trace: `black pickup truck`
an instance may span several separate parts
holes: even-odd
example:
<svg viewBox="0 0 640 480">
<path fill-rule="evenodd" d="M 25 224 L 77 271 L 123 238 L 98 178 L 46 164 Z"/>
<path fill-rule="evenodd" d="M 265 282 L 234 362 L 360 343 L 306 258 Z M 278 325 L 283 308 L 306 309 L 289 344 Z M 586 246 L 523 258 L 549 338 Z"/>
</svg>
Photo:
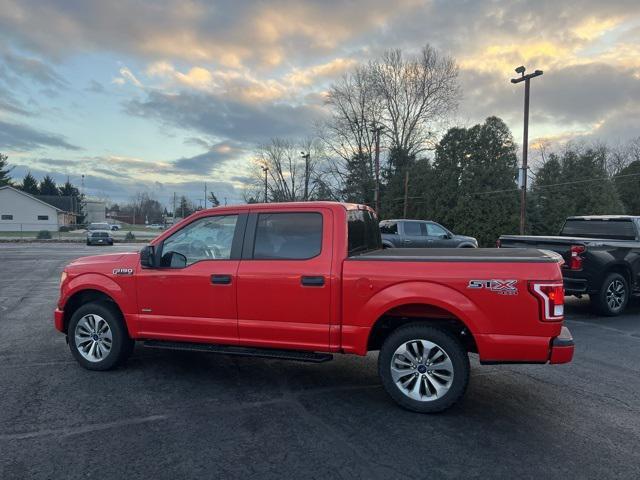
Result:
<svg viewBox="0 0 640 480">
<path fill-rule="evenodd" d="M 525 236 L 503 235 L 498 239 L 498 247 L 508 248 L 531 247 L 554 251 L 563 256 L 565 263 L 562 269 L 566 294 L 580 296 L 587 293 L 594 308 L 604 315 L 613 316 L 620 314 L 626 307 L 631 294 L 640 290 L 640 217 L 619 215 L 611 216 L 578 216 L 568 217 L 558 236 Z"/>
</svg>

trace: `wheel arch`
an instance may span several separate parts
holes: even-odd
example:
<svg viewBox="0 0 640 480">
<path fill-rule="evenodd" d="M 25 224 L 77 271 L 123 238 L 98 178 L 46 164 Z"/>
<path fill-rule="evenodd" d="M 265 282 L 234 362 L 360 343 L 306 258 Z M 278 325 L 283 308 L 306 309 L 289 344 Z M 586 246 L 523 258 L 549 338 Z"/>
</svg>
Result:
<svg viewBox="0 0 640 480">
<path fill-rule="evenodd" d="M 470 351 L 477 351 L 478 347 L 475 341 L 475 335 L 482 331 L 482 325 L 487 325 L 488 321 L 482 311 L 467 297 L 451 287 L 431 282 L 415 282 L 411 281 L 394 285 L 374 295 L 361 309 L 358 324 L 369 327 L 368 333 L 364 342 L 355 349 L 365 353 L 369 350 L 374 349 L 387 336 L 381 337 L 382 332 L 388 334 L 400 326 L 408 323 L 424 321 L 436 326 L 452 331 L 456 331 L 459 336 L 463 330 L 470 340 L 465 342 Z"/>
<path fill-rule="evenodd" d="M 69 297 L 65 303 L 64 308 L 63 324 L 64 332 L 67 333 L 70 320 L 76 311 L 82 306 L 88 303 L 95 302 L 105 302 L 114 307 L 120 314 L 124 320 L 124 314 L 120 306 L 113 297 L 101 290 L 93 288 L 79 289 L 71 295 Z M 125 320 L 124 324 L 128 331 L 127 323 Z"/>
</svg>

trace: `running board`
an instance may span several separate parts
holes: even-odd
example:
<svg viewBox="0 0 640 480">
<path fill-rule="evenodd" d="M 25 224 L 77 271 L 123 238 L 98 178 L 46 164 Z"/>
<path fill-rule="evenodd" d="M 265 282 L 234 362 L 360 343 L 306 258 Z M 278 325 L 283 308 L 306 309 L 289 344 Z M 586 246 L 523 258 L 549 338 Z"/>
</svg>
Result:
<svg viewBox="0 0 640 480">
<path fill-rule="evenodd" d="M 232 345 L 221 345 L 153 340 L 148 340 L 144 342 L 144 347 L 173 350 L 206 352 L 213 353 L 231 355 L 257 357 L 307 362 L 318 363 L 329 361 L 333 359 L 333 355 L 325 353 L 319 353 L 308 351 L 287 350 L 265 349 L 261 348 L 243 347 Z"/>
</svg>

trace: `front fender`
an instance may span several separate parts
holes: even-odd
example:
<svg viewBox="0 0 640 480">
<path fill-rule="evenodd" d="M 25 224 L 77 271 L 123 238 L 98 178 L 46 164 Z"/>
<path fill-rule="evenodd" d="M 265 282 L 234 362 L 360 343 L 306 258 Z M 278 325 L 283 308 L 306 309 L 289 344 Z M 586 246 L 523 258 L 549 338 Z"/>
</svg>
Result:
<svg viewBox="0 0 640 480">
<path fill-rule="evenodd" d="M 63 309 L 68 300 L 75 294 L 81 291 L 88 290 L 94 290 L 99 291 L 112 298 L 119 307 L 123 314 L 131 314 L 136 313 L 137 309 L 135 304 L 135 300 L 130 295 L 126 295 L 124 289 L 114 280 L 103 274 L 97 273 L 85 273 L 73 277 L 64 284 L 61 294 L 61 299 L 58 306 Z"/>
</svg>

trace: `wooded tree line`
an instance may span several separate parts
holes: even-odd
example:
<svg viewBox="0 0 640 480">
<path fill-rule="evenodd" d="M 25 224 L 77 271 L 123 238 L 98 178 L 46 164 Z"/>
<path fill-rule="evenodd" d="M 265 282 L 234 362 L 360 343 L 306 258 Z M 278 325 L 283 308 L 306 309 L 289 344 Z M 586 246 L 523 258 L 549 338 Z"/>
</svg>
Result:
<svg viewBox="0 0 640 480">
<path fill-rule="evenodd" d="M 331 86 L 326 103 L 331 115 L 316 127 L 316 138 L 304 141 L 275 139 L 257 149 L 253 172 L 253 182 L 246 196 L 246 201 L 263 201 L 266 191 L 267 201 L 337 200 L 375 205 L 375 168 L 376 134 L 380 131 L 380 218 L 400 218 L 405 217 L 436 220 L 456 232 L 477 237 L 481 245 L 492 246 L 499 235 L 518 232 L 520 200 L 517 183 L 518 167 L 517 147 L 508 126 L 498 117 L 488 117 L 484 123 L 466 128 L 448 125 L 460 94 L 456 62 L 427 45 L 418 56 L 407 57 L 399 50 L 393 50 L 349 72 Z M 534 234 L 556 234 L 567 215 L 618 213 L 640 214 L 640 140 L 615 149 L 603 145 L 569 144 L 553 154 L 540 149 L 540 162 L 530 170 L 527 231 Z"/>
</svg>

